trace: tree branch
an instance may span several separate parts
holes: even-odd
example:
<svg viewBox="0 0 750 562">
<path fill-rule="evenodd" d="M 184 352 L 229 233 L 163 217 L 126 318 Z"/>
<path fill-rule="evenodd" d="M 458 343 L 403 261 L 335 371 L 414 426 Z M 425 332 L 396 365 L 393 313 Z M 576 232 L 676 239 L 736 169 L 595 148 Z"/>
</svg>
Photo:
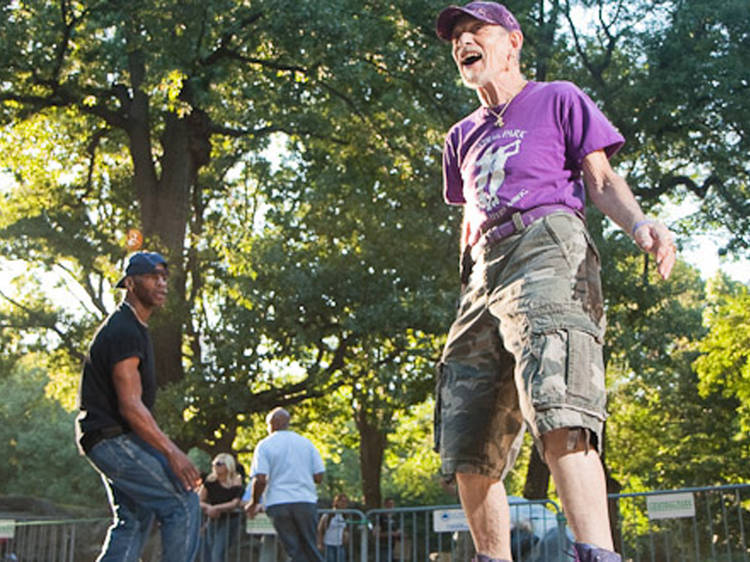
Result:
<svg viewBox="0 0 750 562">
<path fill-rule="evenodd" d="M 209 55 L 199 61 L 202 66 L 210 66 L 219 60 L 228 56 L 232 51 L 229 47 L 229 45 L 236 35 L 236 31 L 231 31 L 223 34 L 219 42 L 219 46 Z M 240 21 L 236 29 L 244 29 L 254 23 L 263 16 L 262 12 L 258 12 Z"/>
<path fill-rule="evenodd" d="M 67 349 L 71 356 L 80 361 L 83 361 L 84 355 L 80 353 L 76 347 L 71 343 L 67 333 L 57 327 L 55 323 L 49 324 L 41 323 L 37 324 L 31 323 L 26 323 L 20 327 L 30 329 L 45 329 L 54 332 L 60 339 L 64 347 Z M 18 302 L 7 295 L 0 290 L 0 296 L 14 306 L 22 310 L 32 319 L 35 315 L 35 311 Z"/>
<path fill-rule="evenodd" d="M 337 144 L 344 145 L 349 143 L 345 140 L 340 138 L 321 135 L 314 131 L 299 129 L 292 129 L 288 127 L 280 126 L 275 126 L 263 127 L 256 129 L 238 129 L 222 126 L 212 123 L 209 128 L 211 134 L 223 135 L 236 138 L 244 137 L 246 136 L 260 138 L 278 132 L 284 133 L 290 136 L 304 136 L 332 142 Z"/>
</svg>

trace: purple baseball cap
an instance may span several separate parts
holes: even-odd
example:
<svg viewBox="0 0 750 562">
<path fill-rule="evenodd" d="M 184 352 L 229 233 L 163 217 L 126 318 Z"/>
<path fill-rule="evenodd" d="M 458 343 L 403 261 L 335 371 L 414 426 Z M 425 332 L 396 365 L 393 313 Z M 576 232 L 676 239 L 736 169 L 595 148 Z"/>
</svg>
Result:
<svg viewBox="0 0 750 562">
<path fill-rule="evenodd" d="M 161 254 L 154 252 L 139 252 L 132 255 L 130 259 L 123 278 L 117 283 L 116 288 L 125 288 L 125 280 L 128 276 L 152 273 L 156 270 L 157 266 L 162 265 L 166 268 L 168 264 Z"/>
<path fill-rule="evenodd" d="M 521 30 L 519 23 L 513 14 L 503 5 L 498 3 L 485 1 L 474 1 L 462 6 L 457 6 L 453 5 L 446 8 L 439 14 L 436 24 L 436 32 L 439 38 L 445 41 L 451 41 L 451 35 L 457 19 L 463 15 L 468 15 L 484 22 L 503 26 L 507 31 Z"/>
</svg>

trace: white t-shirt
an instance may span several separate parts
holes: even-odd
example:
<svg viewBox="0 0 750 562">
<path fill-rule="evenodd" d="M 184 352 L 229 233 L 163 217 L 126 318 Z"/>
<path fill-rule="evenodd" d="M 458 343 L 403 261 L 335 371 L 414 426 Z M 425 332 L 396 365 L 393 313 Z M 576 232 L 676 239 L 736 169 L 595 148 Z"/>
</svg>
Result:
<svg viewBox="0 0 750 562">
<path fill-rule="evenodd" d="M 267 484 L 264 494 L 264 503 L 266 507 L 277 504 L 298 502 L 317 503 L 316 485 L 313 479 L 314 474 L 323 473 L 325 469 L 321 456 L 310 440 L 290 430 L 278 430 L 259 442 L 255 450 L 251 466 L 250 477 L 253 478 L 259 474 L 266 474 Z"/>
<path fill-rule="evenodd" d="M 342 515 L 343 514 L 333 514 L 324 535 L 324 544 L 334 546 L 339 546 L 343 545 L 343 536 L 346 525 L 346 521 Z"/>
</svg>

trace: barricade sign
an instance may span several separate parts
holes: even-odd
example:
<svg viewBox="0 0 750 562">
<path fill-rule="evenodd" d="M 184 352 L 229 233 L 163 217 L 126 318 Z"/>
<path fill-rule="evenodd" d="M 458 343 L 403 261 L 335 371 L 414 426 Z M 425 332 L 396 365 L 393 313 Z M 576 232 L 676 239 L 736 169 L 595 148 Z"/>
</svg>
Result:
<svg viewBox="0 0 750 562">
<path fill-rule="evenodd" d="M 0 520 L 0 539 L 13 539 L 15 535 L 15 520 Z"/>
<path fill-rule="evenodd" d="M 433 511 L 433 526 L 434 532 L 440 533 L 460 531 L 468 531 L 469 527 L 464 513 L 462 509 L 443 509 Z"/>
<path fill-rule="evenodd" d="M 252 535 L 275 535 L 276 532 L 270 519 L 265 513 L 259 513 L 252 519 L 248 517 L 246 520 L 246 533 Z"/>
<path fill-rule="evenodd" d="M 692 493 L 677 493 L 673 494 L 663 494 L 647 496 L 647 508 L 649 519 L 654 520 L 658 519 L 689 518 L 695 516 L 695 510 L 694 497 Z"/>
</svg>

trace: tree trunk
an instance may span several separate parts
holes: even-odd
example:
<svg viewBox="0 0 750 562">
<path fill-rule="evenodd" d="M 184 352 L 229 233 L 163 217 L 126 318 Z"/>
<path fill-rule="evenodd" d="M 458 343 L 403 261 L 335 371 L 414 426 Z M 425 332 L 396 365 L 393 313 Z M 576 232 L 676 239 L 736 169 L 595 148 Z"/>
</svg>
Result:
<svg viewBox="0 0 750 562">
<path fill-rule="evenodd" d="M 151 333 L 154 342 L 157 382 L 159 387 L 182 380 L 184 376 L 183 357 L 183 335 L 185 324 L 189 322 L 190 304 L 186 299 L 187 278 L 184 261 L 185 241 L 191 210 L 191 190 L 195 183 L 199 168 L 209 162 L 210 146 L 207 115 L 196 109 L 189 117 L 179 117 L 175 114 L 168 115 L 161 143 L 163 154 L 161 161 L 161 177 L 147 190 L 139 190 L 142 196 L 140 202 L 144 238 L 150 246 L 146 249 L 164 252 L 170 275 L 168 300 L 163 310 L 154 315 Z"/>
<path fill-rule="evenodd" d="M 548 467 L 542 460 L 535 445 L 533 445 L 525 483 L 523 491 L 523 497 L 527 499 L 546 499 L 549 486 L 550 474 Z"/>
<path fill-rule="evenodd" d="M 622 489 L 622 485 L 617 480 L 612 477 L 606 463 L 606 421 L 602 431 L 602 441 L 601 450 L 602 452 L 600 456 L 605 475 L 606 483 L 606 489 L 608 494 L 619 494 Z M 608 507 L 610 522 L 610 527 L 614 542 L 615 548 L 617 552 L 622 552 L 622 543 L 620 533 L 618 532 L 619 522 L 619 513 L 617 500 L 613 499 L 608 499 Z"/>
<path fill-rule="evenodd" d="M 386 433 L 379 428 L 377 423 L 373 423 L 369 418 L 366 410 L 363 408 L 355 413 L 355 421 L 360 435 L 359 454 L 365 509 L 374 509 L 381 506 L 381 495 L 380 480 L 386 440 Z"/>
</svg>

